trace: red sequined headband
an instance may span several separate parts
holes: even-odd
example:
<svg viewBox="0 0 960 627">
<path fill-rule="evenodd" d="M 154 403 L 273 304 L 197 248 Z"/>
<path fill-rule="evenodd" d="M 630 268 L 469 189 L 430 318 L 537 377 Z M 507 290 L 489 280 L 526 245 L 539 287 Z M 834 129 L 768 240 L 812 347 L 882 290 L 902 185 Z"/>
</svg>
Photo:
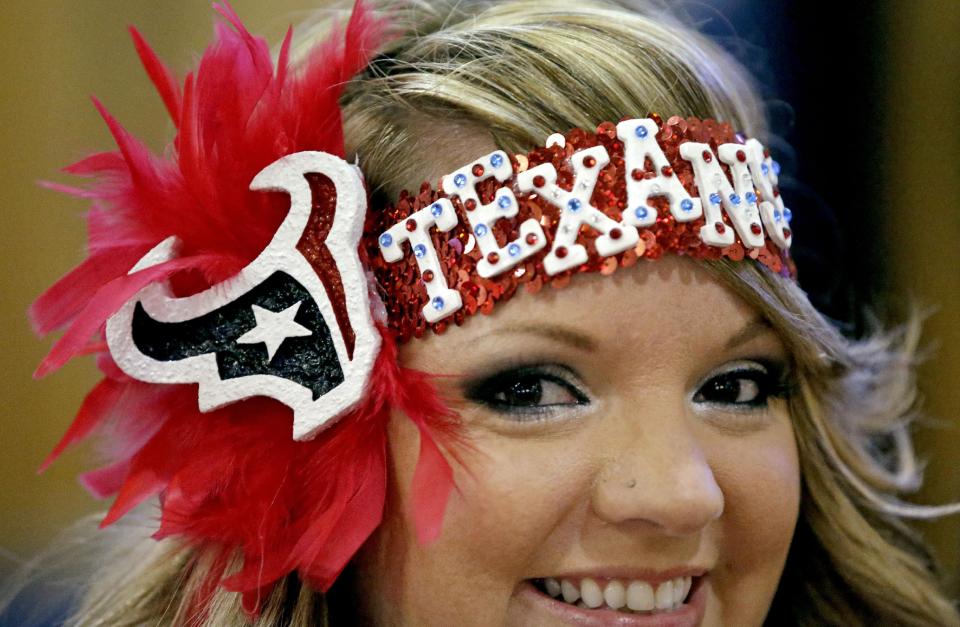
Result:
<svg viewBox="0 0 960 627">
<path fill-rule="evenodd" d="M 736 135 L 728 123 L 674 116 L 664 122 L 654 113 L 647 118 L 601 123 L 593 133 L 578 129 L 548 138 L 546 147 L 513 157 L 497 150 L 443 177 L 438 190 L 425 183 L 416 196 L 404 191 L 397 202 L 368 216 L 364 244 L 387 307 L 388 323 L 402 339 L 422 336 L 427 328 L 442 333 L 450 322 L 459 325 L 474 312 L 491 313 L 495 304 L 512 297 L 521 286 L 534 293 L 547 284 L 561 288 L 578 272 L 614 273 L 618 267 L 633 266 L 639 258 L 656 259 L 666 252 L 701 259 L 754 259 L 786 277 L 795 277 L 795 267 L 788 253 L 791 241 L 790 210 L 784 207 L 777 185 L 779 167 L 759 141 Z"/>
</svg>

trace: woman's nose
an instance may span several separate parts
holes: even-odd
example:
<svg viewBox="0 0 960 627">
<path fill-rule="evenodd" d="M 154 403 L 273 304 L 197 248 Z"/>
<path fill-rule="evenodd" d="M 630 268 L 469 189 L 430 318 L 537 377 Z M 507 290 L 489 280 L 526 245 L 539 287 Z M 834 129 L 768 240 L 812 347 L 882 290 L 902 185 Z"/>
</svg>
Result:
<svg viewBox="0 0 960 627">
<path fill-rule="evenodd" d="M 623 446 L 619 455 L 607 461 L 598 473 L 592 495 L 593 509 L 600 518 L 610 523 L 636 522 L 647 525 L 667 535 L 680 536 L 697 533 L 723 513 L 724 496 L 700 445 L 687 429 L 671 429 L 669 433 L 652 441 L 649 437 L 639 437 Z"/>
</svg>

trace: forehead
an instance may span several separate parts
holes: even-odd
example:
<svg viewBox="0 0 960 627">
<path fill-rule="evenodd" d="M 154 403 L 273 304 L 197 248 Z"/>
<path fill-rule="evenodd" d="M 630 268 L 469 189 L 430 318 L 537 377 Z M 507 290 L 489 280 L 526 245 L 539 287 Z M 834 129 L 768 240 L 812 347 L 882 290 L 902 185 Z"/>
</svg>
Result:
<svg viewBox="0 0 960 627">
<path fill-rule="evenodd" d="M 696 262 L 681 257 L 667 257 L 620 270 L 608 276 L 593 273 L 577 275 L 561 289 L 546 288 L 535 294 L 523 292 L 488 315 L 478 315 L 467 320 L 462 327 L 452 327 L 442 335 L 431 334 L 408 342 L 402 349 L 406 361 L 421 367 L 448 363 L 450 356 L 466 353 L 520 350 L 529 343 L 523 336 L 537 335 L 540 343 L 550 341 L 550 333 L 529 333 L 534 329 L 551 329 L 559 343 L 564 332 L 574 332 L 590 339 L 590 345 L 581 348 L 598 352 L 629 353 L 638 358 L 652 351 L 694 352 L 700 350 L 717 351 L 735 334 L 761 315 Z"/>
</svg>

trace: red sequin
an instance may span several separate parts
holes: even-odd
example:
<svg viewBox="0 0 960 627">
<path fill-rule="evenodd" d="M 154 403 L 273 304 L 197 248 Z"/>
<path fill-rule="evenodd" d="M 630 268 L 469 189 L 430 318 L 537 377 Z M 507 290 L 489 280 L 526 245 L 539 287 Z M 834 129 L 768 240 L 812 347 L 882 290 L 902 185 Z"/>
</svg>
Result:
<svg viewBox="0 0 960 627">
<path fill-rule="evenodd" d="M 478 313 L 490 314 L 498 302 L 508 300 L 521 289 L 534 294 L 548 285 L 557 289 L 567 284 L 573 275 L 583 272 L 607 274 L 636 264 L 640 258 L 656 259 L 668 253 L 699 259 L 750 259 L 786 276 L 795 276 L 795 266 L 787 251 L 780 250 L 768 237 L 760 249 L 745 248 L 734 230 L 734 244 L 723 248 L 705 245 L 698 235 L 705 218 L 678 223 L 670 213 L 669 202 L 664 196 L 650 197 L 647 209 L 657 213 L 656 223 L 640 229 L 640 242 L 629 251 L 605 258 L 596 253 L 595 240 L 602 233 L 586 225 L 580 231 L 576 242 L 586 247 L 589 256 L 586 263 L 553 276 L 545 274 L 542 260 L 549 252 L 558 226 L 561 211 L 536 191 L 517 195 L 517 217 L 498 221 L 492 228 L 501 246 L 520 237 L 520 224 L 532 218 L 542 226 L 548 245 L 513 268 L 488 279 L 478 276 L 477 263 L 484 257 L 477 245 L 465 213 L 476 209 L 476 202 L 452 200 L 461 220 L 451 231 L 442 233 L 432 228 L 430 236 L 440 261 L 438 268 L 449 287 L 460 292 L 464 307 L 439 323 L 427 323 L 421 313 L 428 300 L 425 283 L 438 279 L 425 270 L 421 282 L 415 257 L 409 253 L 398 263 L 387 263 L 380 253 L 378 239 L 381 233 L 446 195 L 425 183 L 417 193 L 402 192 L 394 204 L 368 212 L 362 254 L 374 273 L 387 313 L 388 324 L 403 339 L 423 336 L 427 329 L 437 333 Z M 599 125 L 595 134 L 577 128 L 565 134 L 565 146 L 540 147 L 525 155 L 514 155 L 511 160 L 515 174 L 545 163 L 555 166 L 558 187 L 570 190 L 574 177 L 570 156 L 580 150 L 603 145 L 610 157 L 610 165 L 599 172 L 597 185 L 589 201 L 604 214 L 619 222 L 626 208 L 626 174 L 640 181 L 657 173 L 649 159 L 643 168 L 627 172 L 623 157 L 623 144 L 616 136 L 615 125 L 608 123 Z M 680 146 L 685 142 L 708 143 L 715 151 L 720 144 L 737 141 L 730 124 L 673 116 L 664 124 L 657 115 L 657 140 L 670 164 L 659 172 L 672 172 L 692 197 L 698 196 L 691 164 L 680 156 Z M 481 202 L 491 202 L 499 188 L 514 189 L 514 178 L 500 182 L 492 177 L 476 185 Z M 539 237 L 531 233 L 522 238 L 529 247 L 539 243 Z M 559 246 L 555 252 L 558 258 L 568 257 L 569 249 Z M 610 239 L 623 238 L 622 229 L 610 229 Z M 727 227 L 722 221 L 715 224 L 716 232 L 725 234 Z M 532 181 L 540 189 L 547 183 L 542 175 Z M 728 177 L 730 166 L 721 162 L 719 166 Z M 790 228 L 783 228 L 784 237 L 790 238 Z M 582 163 L 590 168 L 588 156 Z"/>
<path fill-rule="evenodd" d="M 631 176 L 634 180 L 639 181 L 643 179 L 644 177 L 644 173 L 642 170 L 638 169 L 633 169 L 631 172 Z"/>
</svg>

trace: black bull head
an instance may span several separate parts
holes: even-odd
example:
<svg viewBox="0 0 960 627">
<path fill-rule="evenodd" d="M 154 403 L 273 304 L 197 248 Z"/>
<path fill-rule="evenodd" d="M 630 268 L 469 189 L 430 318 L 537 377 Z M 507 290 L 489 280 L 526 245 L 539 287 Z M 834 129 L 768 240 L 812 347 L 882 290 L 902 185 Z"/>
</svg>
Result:
<svg viewBox="0 0 960 627">
<path fill-rule="evenodd" d="M 362 399 L 379 349 L 380 338 L 372 319 L 366 276 L 357 253 L 366 211 L 366 194 L 358 170 L 343 160 L 323 152 L 301 152 L 285 156 L 261 171 L 250 184 L 253 190 L 286 192 L 290 197 L 290 210 L 269 244 L 256 259 L 229 280 L 190 297 L 174 298 L 167 284 L 153 284 L 143 289 L 107 321 L 106 335 L 111 354 L 121 369 L 136 380 L 159 383 L 199 383 L 198 404 L 203 412 L 252 396 L 270 396 L 294 409 L 293 436 L 306 440 Z M 310 221 L 312 211 L 333 211 L 333 218 L 323 245 L 325 264 L 322 277 L 296 247 Z M 158 245 L 139 261 L 130 273 L 176 258 L 179 241 L 172 236 Z M 326 176 L 335 188 L 335 208 L 318 201 L 309 177 Z M 325 285 L 332 280 L 338 284 L 333 301 Z"/>
</svg>

